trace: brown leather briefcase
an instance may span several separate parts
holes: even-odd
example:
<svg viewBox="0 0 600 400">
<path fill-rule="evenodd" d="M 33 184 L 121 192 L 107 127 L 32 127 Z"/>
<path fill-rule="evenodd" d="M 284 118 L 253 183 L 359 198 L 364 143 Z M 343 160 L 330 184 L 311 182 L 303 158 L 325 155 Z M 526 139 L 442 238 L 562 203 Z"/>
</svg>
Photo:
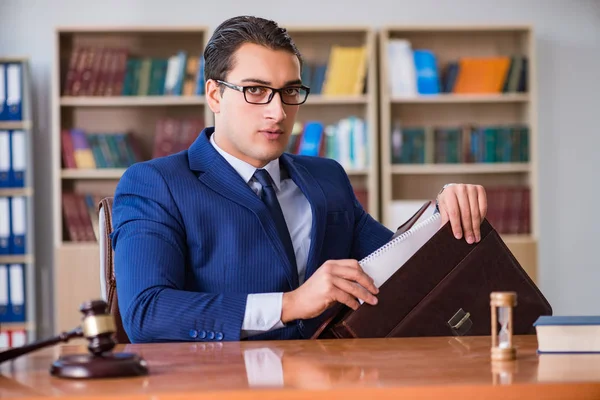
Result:
<svg viewBox="0 0 600 400">
<path fill-rule="evenodd" d="M 488 221 L 484 220 L 481 226 L 481 241 L 474 244 L 468 244 L 464 239 L 458 240 L 454 237 L 449 222 L 440 228 L 426 243 L 381 285 L 378 295 L 378 304 L 374 306 L 364 303 L 355 311 L 344 305 L 337 305 L 329 310 L 325 319 L 312 338 L 365 338 L 431 336 L 491 335 L 490 293 L 494 291 L 511 291 L 517 293 L 517 304 L 513 312 L 513 334 L 535 334 L 533 323 L 540 315 L 552 315 L 551 306 Z M 409 221 L 399 228 L 401 232 L 408 230 L 430 204 L 426 203 Z"/>
</svg>

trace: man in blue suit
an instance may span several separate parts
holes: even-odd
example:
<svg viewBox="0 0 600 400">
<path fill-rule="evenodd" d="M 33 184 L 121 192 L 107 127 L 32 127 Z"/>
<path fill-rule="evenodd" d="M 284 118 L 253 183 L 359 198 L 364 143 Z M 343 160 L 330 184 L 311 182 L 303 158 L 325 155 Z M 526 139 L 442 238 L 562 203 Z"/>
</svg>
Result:
<svg viewBox="0 0 600 400">
<path fill-rule="evenodd" d="M 114 197 L 112 241 L 120 310 L 126 332 L 132 342 L 187 341 L 222 341 L 309 338 L 316 329 L 325 310 L 339 302 L 356 310 L 359 298 L 375 306 L 378 290 L 357 262 L 388 241 L 394 233 L 367 214 L 357 200 L 345 171 L 337 162 L 324 158 L 300 156 L 284 153 L 299 108 L 310 92 L 301 82 L 301 56 L 288 34 L 274 22 L 255 17 L 237 17 L 226 21 L 217 28 L 204 52 L 207 103 L 215 115 L 215 126 L 203 130 L 189 149 L 174 155 L 136 164 L 129 168 L 120 180 Z M 479 227 L 488 207 L 482 186 L 454 184 L 438 195 L 439 209 L 445 222 L 450 221 L 457 238 L 463 237 L 471 243 L 479 240 Z"/>
</svg>

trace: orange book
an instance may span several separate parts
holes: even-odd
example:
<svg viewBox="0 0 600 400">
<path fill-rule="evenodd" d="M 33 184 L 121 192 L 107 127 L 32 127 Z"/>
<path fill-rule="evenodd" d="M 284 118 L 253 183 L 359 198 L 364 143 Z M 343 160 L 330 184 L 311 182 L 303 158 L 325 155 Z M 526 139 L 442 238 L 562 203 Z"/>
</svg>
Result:
<svg viewBox="0 0 600 400">
<path fill-rule="evenodd" d="M 510 57 L 482 57 L 480 58 L 466 57 L 459 60 L 459 72 L 454 89 L 454 93 L 500 93 L 509 70 L 510 64 Z"/>
</svg>

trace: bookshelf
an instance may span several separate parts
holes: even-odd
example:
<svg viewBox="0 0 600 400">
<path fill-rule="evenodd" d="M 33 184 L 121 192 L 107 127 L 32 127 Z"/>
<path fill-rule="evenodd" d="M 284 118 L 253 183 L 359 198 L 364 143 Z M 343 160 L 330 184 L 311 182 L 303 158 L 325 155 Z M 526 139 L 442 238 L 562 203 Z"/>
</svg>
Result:
<svg viewBox="0 0 600 400">
<path fill-rule="evenodd" d="M 2 303 L 8 300 L 7 312 L 0 316 L 0 346 L 17 346 L 37 339 L 36 308 L 36 278 L 34 237 L 33 170 L 33 125 L 32 120 L 30 60 L 25 57 L 0 57 L 0 79 L 5 80 L 0 88 L 0 102 L 4 112 L 0 112 L 0 134 L 3 138 L 0 142 L 0 158 L 4 158 L 0 164 L 0 236 L 2 249 L 0 253 L 0 274 Z"/>
<path fill-rule="evenodd" d="M 99 197 L 113 194 L 115 188 L 126 167 L 68 168 L 63 157 L 63 130 L 79 129 L 91 133 L 105 133 L 131 132 L 138 143 L 144 159 L 152 158 L 157 122 L 162 117 L 181 118 L 196 115 L 203 116 L 206 126 L 213 124 L 213 117 L 203 95 L 115 95 L 90 95 L 81 85 L 79 93 L 72 93 L 67 87 L 75 87 L 69 74 L 69 69 L 90 68 L 92 76 L 95 64 L 92 57 L 87 68 L 84 57 L 81 65 L 71 59 L 77 48 L 124 48 L 135 58 L 152 57 L 167 58 L 182 50 L 194 55 L 200 55 L 209 37 L 206 27 L 63 27 L 56 30 L 55 45 L 55 71 L 53 77 L 53 154 L 55 254 L 55 332 L 76 326 L 80 318 L 77 308 L 82 301 L 100 296 L 99 269 L 99 249 L 96 240 L 73 241 L 64 216 L 65 208 L 64 195 L 70 193 L 93 194 Z M 310 83 L 311 77 L 304 76 L 312 90 L 307 102 L 301 106 L 297 119 L 301 128 L 307 121 L 317 121 L 325 127 L 334 126 L 350 116 L 364 121 L 364 138 L 367 150 L 365 163 L 351 162 L 344 165 L 353 186 L 360 194 L 361 201 L 375 218 L 379 218 L 377 106 L 377 69 L 375 53 L 376 34 L 372 29 L 364 27 L 334 27 L 288 26 L 288 30 L 296 42 L 307 63 L 314 67 L 318 64 L 324 67 L 318 89 Z M 365 71 L 360 75 L 360 57 L 356 56 L 355 75 L 347 75 L 353 71 L 346 67 L 345 76 L 356 84 L 351 90 L 325 90 L 324 82 L 331 49 L 335 46 L 362 48 Z M 103 61 L 99 61 L 99 69 L 103 68 Z"/>
<path fill-rule="evenodd" d="M 444 184 L 454 182 L 481 184 L 486 188 L 488 197 L 488 218 L 533 280 L 537 280 L 537 207 L 538 203 L 537 158 L 537 110 L 534 36 L 531 26 L 387 26 L 379 31 L 380 123 L 381 190 L 382 222 L 392 230 L 402 222 L 401 217 L 418 205 L 419 201 L 433 198 Z"/>
<path fill-rule="evenodd" d="M 190 58 L 201 58 L 208 36 L 208 29 L 202 26 L 112 27 L 61 27 L 55 30 L 55 61 L 52 83 L 52 105 L 53 205 L 55 261 L 54 274 L 54 329 L 55 333 L 75 327 L 80 321 L 79 305 L 84 301 L 101 297 L 99 267 L 100 257 L 96 231 L 92 236 L 89 231 L 96 228 L 96 205 L 100 197 L 112 196 L 122 174 L 132 162 L 152 159 L 158 152 L 157 137 L 173 131 L 173 127 L 199 132 L 205 126 L 212 125 L 212 115 L 203 95 L 204 83 L 197 81 L 202 64 L 190 63 Z M 90 148 L 90 153 L 79 153 L 73 130 L 82 131 Z M 73 198 L 66 197 L 71 193 L 89 196 L 87 207 L 81 208 L 82 197 L 76 198 L 78 206 L 73 207 Z M 64 145 L 70 142 L 73 146 L 71 160 L 64 159 Z M 128 159 L 114 147 L 114 143 L 127 148 Z M 170 147 L 161 151 L 176 152 L 180 148 Z M 66 217 L 64 212 L 74 209 L 78 212 Z M 200 120 L 186 125 L 183 121 L 188 119 Z M 87 229 L 87 235 L 77 228 L 77 214 L 80 229 Z M 175 137 L 182 137 L 181 131 L 176 131 Z"/>
<path fill-rule="evenodd" d="M 378 138 L 376 32 L 372 28 L 360 26 L 285 26 L 295 42 L 304 60 L 303 82 L 312 89 L 306 103 L 300 107 L 297 119 L 305 128 L 308 121 L 317 121 L 322 124 L 324 141 L 321 145 L 320 155 L 338 160 L 345 169 L 360 202 L 374 218 L 379 219 L 379 161 Z M 364 153 L 352 153 L 351 147 L 364 149 Z M 350 142 L 357 143 L 353 147 Z M 294 143 L 294 136 L 290 142 Z"/>
</svg>

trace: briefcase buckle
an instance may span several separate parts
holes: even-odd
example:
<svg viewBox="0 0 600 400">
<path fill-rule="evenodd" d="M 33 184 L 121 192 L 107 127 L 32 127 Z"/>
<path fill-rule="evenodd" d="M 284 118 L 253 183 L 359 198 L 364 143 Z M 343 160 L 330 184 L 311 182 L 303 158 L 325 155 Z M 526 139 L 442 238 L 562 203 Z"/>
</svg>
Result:
<svg viewBox="0 0 600 400">
<path fill-rule="evenodd" d="M 472 326 L 472 322 L 470 318 L 470 313 L 464 311 L 461 307 L 447 323 L 450 328 L 455 336 L 463 336 L 469 331 Z"/>
</svg>

